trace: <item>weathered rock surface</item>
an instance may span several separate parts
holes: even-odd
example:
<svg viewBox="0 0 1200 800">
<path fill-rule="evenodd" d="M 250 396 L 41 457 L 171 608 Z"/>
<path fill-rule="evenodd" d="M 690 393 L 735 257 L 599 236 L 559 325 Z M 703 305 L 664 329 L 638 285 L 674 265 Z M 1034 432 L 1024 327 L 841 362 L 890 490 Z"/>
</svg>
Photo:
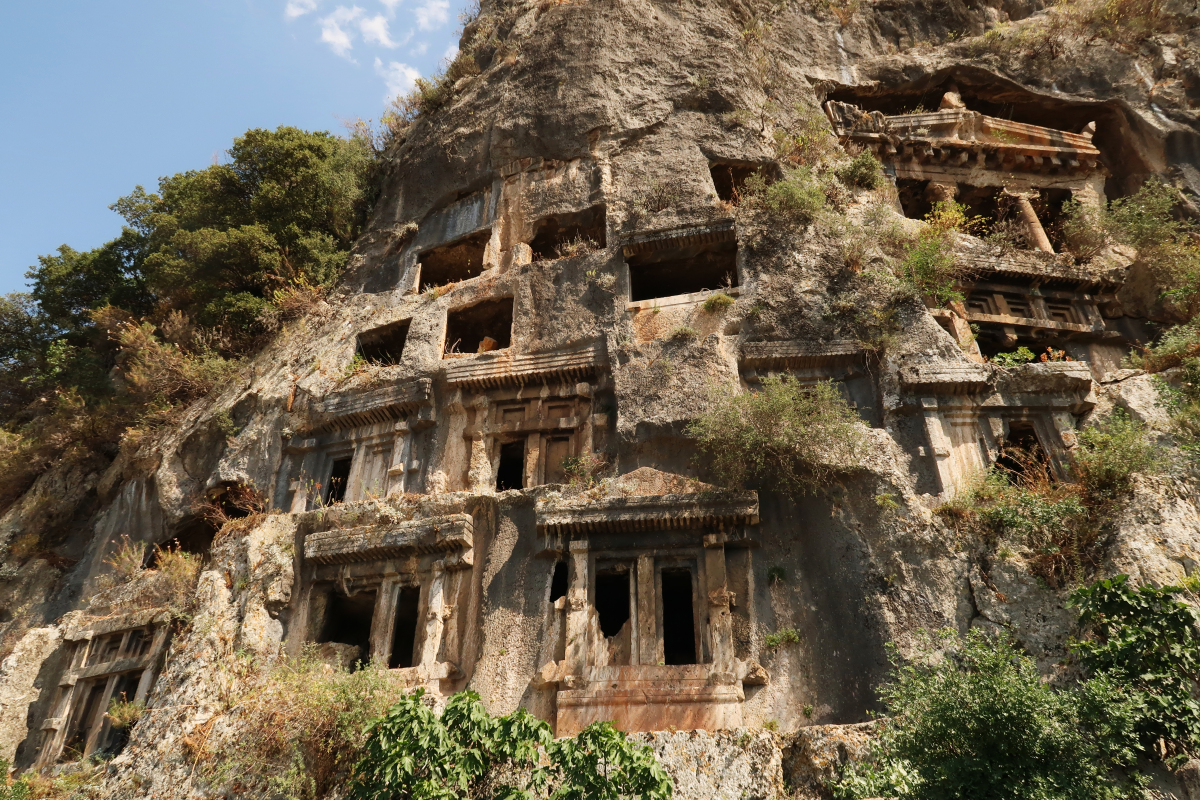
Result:
<svg viewBox="0 0 1200 800">
<path fill-rule="evenodd" d="M 1068 41 L 1068 56 L 1047 64 L 975 39 L 1000 23 L 1033 24 L 1051 14 L 1038 3 L 875 3 L 837 15 L 796 4 L 773 10 L 740 3 L 595 0 L 581 3 L 484 3 L 482 21 L 499 33 L 476 51 L 483 74 L 461 80 L 447 106 L 417 120 L 390 152 L 380 203 L 336 296 L 281 332 L 222 395 L 194 405 L 178 426 L 110 464 L 49 472 L 0 518 L 5 564 L 0 570 L 0 753 L 24 768 L 57 760 L 42 740 L 109 735 L 100 715 L 80 723 L 84 687 L 112 688 L 144 642 L 124 616 L 162 607 L 150 581 L 99 593 L 121 539 L 155 544 L 207 530 L 198 506 L 233 485 L 252 484 L 268 499 L 271 512 L 228 525 L 206 556 L 189 617 L 136 689 L 148 709 L 106 771 L 106 798 L 208 798 L 195 755 L 209 747 L 238 747 L 239 666 L 298 655 L 307 641 L 340 665 L 373 655 L 388 661 L 394 681 L 442 696 L 473 688 L 495 714 L 525 707 L 566 731 L 608 717 L 643 736 L 675 778 L 679 800 L 820 796 L 845 760 L 865 756 L 889 641 L 908 654 L 922 628 L 1009 628 L 1047 670 L 1062 659 L 1074 622 L 1062 591 L 1038 581 L 1019 554 L 1004 557 L 958 535 L 931 512 L 998 457 L 998 442 L 1028 430 L 1064 470 L 1079 428 L 1121 408 L 1169 441 L 1170 424 L 1151 377 L 1120 366 L 1120 349 L 1149 319 L 1170 323 L 1173 313 L 1120 253 L 1109 253 L 1085 285 L 1047 260 L 988 268 L 1020 289 L 1031 310 L 933 309 L 872 276 L 887 266 L 878 254 L 849 269 L 840 236 L 814 226 L 781 224 L 721 200 L 718 170 L 771 164 L 776 155 L 768 114 L 831 99 L 895 113 L 938 102 L 953 83 L 961 101 L 1023 124 L 1081 131 L 1095 120 L 1101 188 L 1116 197 L 1153 173 L 1200 191 L 1196 26 L 1135 45 Z M 812 496 L 718 490 L 709 484 L 684 429 L 723 390 L 748 391 L 773 371 L 838 382 L 869 428 L 863 467 Z M 1163 585 L 1193 574 L 1200 562 L 1200 485 L 1184 473 L 1143 479 L 1108 543 L 1103 571 Z M 987 366 L 970 333 L 972 316 L 1005 337 L 1021 326 L 1069 338 L 1082 362 Z M 407 327 L 394 363 L 347 374 L 360 337 L 398 323 Z M 845 216 L 859 220 L 882 201 L 888 219 L 906 229 L 895 194 L 845 190 Z M 555 258 L 553 233 L 590 230 L 597 247 Z M 610 626 L 596 594 L 624 580 L 625 617 Z M 470 247 L 481 271 L 463 276 L 444 266 Z M 886 342 L 861 317 L 871 310 L 890 313 Z M 668 253 L 686 263 L 646 284 Z M 723 286 L 734 302 L 712 311 L 703 302 Z M 162 620 L 137 618 L 137 630 L 164 633 Z M 796 639 L 768 648 L 767 636 L 787 631 Z M 689 648 L 664 632 L 692 628 Z M 27 533 L 50 545 L 30 554 Z M 1181 781 L 1196 796 L 1191 766 Z M 65 642 L 64 623 L 83 637 Z"/>
</svg>

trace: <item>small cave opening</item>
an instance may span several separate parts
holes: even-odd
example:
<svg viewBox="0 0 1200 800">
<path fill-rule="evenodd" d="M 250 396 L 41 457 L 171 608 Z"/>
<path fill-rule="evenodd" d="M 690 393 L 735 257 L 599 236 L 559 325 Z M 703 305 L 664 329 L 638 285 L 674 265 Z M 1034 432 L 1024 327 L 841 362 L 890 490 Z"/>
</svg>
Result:
<svg viewBox="0 0 1200 800">
<path fill-rule="evenodd" d="M 606 247 L 606 206 L 601 204 L 579 212 L 548 216 L 538 220 L 534 235 L 529 244 L 535 260 L 548 260 L 579 255 Z"/>
<path fill-rule="evenodd" d="M 648 300 L 738 286 L 736 241 L 666 248 L 628 257 L 630 273 L 632 301 Z"/>
<path fill-rule="evenodd" d="M 690 569 L 664 569 L 661 574 L 662 594 L 663 651 L 665 664 L 671 665 L 697 664 L 692 575 Z"/>
<path fill-rule="evenodd" d="M 900 203 L 907 218 L 914 219 L 923 219 L 932 210 L 933 204 L 927 197 L 927 188 L 930 182 L 927 180 L 899 179 L 896 183 Z"/>
<path fill-rule="evenodd" d="M 712 161 L 710 165 L 710 174 L 718 198 L 725 203 L 737 204 L 743 191 L 746 180 L 758 171 L 759 165 L 746 162 Z"/>
<path fill-rule="evenodd" d="M 414 666 L 415 647 L 419 616 L 420 588 L 416 586 L 401 586 L 397 595 L 396 612 L 392 644 L 389 660 L 389 669 L 405 668 Z"/>
<path fill-rule="evenodd" d="M 549 599 L 552 604 L 561 598 L 566 597 L 568 589 L 568 565 L 566 561 L 557 561 L 554 566 L 551 579 L 550 593 Z"/>
<path fill-rule="evenodd" d="M 326 599 L 323 621 L 317 639 L 317 643 L 339 643 L 358 648 L 358 657 L 355 661 L 366 661 L 370 654 L 370 639 L 376 601 L 376 590 L 361 591 L 349 596 L 332 589 Z"/>
<path fill-rule="evenodd" d="M 146 569 L 154 569 L 159 567 L 160 556 L 165 552 L 176 551 L 200 557 L 205 564 L 210 556 L 212 544 L 218 529 L 212 522 L 202 518 L 193 518 L 180 524 L 171 538 L 147 549 L 143 565 Z M 221 511 L 229 518 L 238 518 L 247 516 L 247 512 L 227 502 L 223 496 L 216 501 L 221 504 Z"/>
<path fill-rule="evenodd" d="M 364 360 L 372 364 L 389 366 L 399 364 L 401 360 L 406 342 L 411 320 L 403 320 L 361 333 L 358 337 L 357 354 Z"/>
<path fill-rule="evenodd" d="M 595 584 L 595 605 L 599 626 L 602 634 L 608 641 L 609 665 L 629 665 L 631 658 L 631 603 L 630 570 L 607 570 L 597 572 Z"/>
<path fill-rule="evenodd" d="M 994 465 L 1014 484 L 1023 484 L 1031 481 L 1040 482 L 1053 480 L 1048 458 L 1031 423 L 1023 421 L 1011 421 L 1009 425 L 1009 432 L 1002 442 L 999 454 Z"/>
<path fill-rule="evenodd" d="M 484 255 L 491 236 L 491 230 L 485 230 L 464 238 L 420 253 L 419 258 L 421 267 L 418 291 L 422 291 L 428 288 L 462 281 L 480 274 L 484 268 Z"/>
<path fill-rule="evenodd" d="M 344 502 L 346 497 L 353 458 L 347 457 L 334 460 L 331 467 L 330 474 L 325 489 L 324 504 L 329 505 Z"/>
<path fill-rule="evenodd" d="M 519 490 L 524 488 L 523 484 L 525 453 L 525 440 L 516 441 L 500 444 L 499 462 L 497 472 L 496 491 Z"/>
<path fill-rule="evenodd" d="M 512 297 L 493 299 L 448 312 L 447 320 L 444 357 L 462 354 L 479 353 L 508 348 L 511 343 L 514 301 Z"/>
</svg>

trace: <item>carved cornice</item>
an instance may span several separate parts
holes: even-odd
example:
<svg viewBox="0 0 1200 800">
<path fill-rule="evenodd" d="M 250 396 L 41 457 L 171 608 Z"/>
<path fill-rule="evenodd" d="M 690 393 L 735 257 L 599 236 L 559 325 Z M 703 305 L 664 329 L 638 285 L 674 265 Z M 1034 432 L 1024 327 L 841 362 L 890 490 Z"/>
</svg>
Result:
<svg viewBox="0 0 1200 800">
<path fill-rule="evenodd" d="M 469 550 L 473 547 L 473 519 L 468 514 L 453 514 L 444 516 L 389 525 L 371 525 L 338 530 L 318 531 L 307 535 L 304 547 L 304 559 L 317 564 L 338 564 L 378 560 L 406 555 Z"/>
<path fill-rule="evenodd" d="M 429 403 L 431 398 L 431 379 L 425 378 L 366 391 L 354 390 L 328 395 L 316 404 L 313 432 L 324 432 L 399 419 Z"/>
<path fill-rule="evenodd" d="M 536 524 L 540 534 L 574 533 L 607 533 L 757 524 L 759 520 L 758 492 L 748 491 L 621 497 L 582 502 L 573 500 L 540 504 L 536 512 Z"/>
<path fill-rule="evenodd" d="M 608 361 L 602 345 L 598 344 L 574 351 L 513 356 L 509 353 L 485 354 L 451 362 L 446 367 L 446 380 L 451 387 L 462 386 L 473 389 L 492 388 L 506 385 L 573 381 L 592 376 Z"/>
</svg>

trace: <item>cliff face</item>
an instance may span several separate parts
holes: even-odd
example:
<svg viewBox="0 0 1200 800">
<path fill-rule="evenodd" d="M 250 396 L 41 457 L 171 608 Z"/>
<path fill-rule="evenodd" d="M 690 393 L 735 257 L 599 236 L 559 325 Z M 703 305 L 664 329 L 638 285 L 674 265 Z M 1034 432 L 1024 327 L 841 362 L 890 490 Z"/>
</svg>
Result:
<svg viewBox="0 0 1200 800">
<path fill-rule="evenodd" d="M 1049 669 L 1073 628 L 1064 593 L 1035 576 L 1020 553 L 1001 556 L 949 529 L 932 511 L 1000 455 L 1000 444 L 1027 437 L 1061 469 L 1081 427 L 1119 406 L 1164 435 L 1169 426 L 1149 377 L 1119 366 L 1150 320 L 1172 321 L 1151 283 L 1117 255 L 1080 267 L 1020 250 L 998 256 L 965 236 L 960 243 L 975 272 L 967 303 L 940 309 L 880 288 L 847 262 L 844 232 L 776 221 L 735 202 L 745 173 L 777 162 L 776 133 L 822 104 L 845 142 L 875 150 L 889 171 L 884 191 L 847 190 L 841 214 L 856 221 L 880 204 L 901 227 L 939 194 L 994 198 L 1003 186 L 1061 206 L 1064 195 L 1092 203 L 1131 192 L 1150 174 L 1200 194 L 1196 25 L 1156 34 L 1137 47 L 1066 37 L 1056 58 L 1032 58 L 984 33 L 1011 19 L 1009 33 L 1047 18 L 1034 4 L 886 3 L 817 9 L 732 3 L 542 2 L 487 6 L 465 32 L 483 74 L 459 80 L 447 105 L 419 119 L 390 150 L 381 199 L 337 295 L 283 331 L 231 389 L 191 409 L 180 427 L 97 472 L 49 473 L 0 519 L 7 540 L 38 525 L 59 531 L 56 556 L 5 564 L 0 753 L 23 767 L 55 763 L 65 752 L 116 748 L 100 710 L 115 691 L 145 699 L 149 708 L 106 773 L 107 797 L 187 797 L 200 790 L 197 747 L 236 746 L 238 659 L 268 663 L 312 643 L 329 663 L 382 659 L 396 682 L 441 696 L 473 688 L 495 714 L 525 706 L 566 735 L 599 718 L 648 733 L 675 772 L 727 758 L 726 783 L 680 783 L 682 795 L 777 795 L 828 765 L 813 725 L 862 723 L 877 706 L 873 690 L 886 672 L 885 642 L 908 647 L 917 628 L 1007 626 Z M 836 381 L 868 427 L 865 467 L 809 496 L 707 486 L 684 428 L 724 390 L 753 391 L 768 374 Z M 1200 559 L 1200 494 L 1191 478 L 1141 479 L 1098 569 L 1163 584 L 1180 581 Z M 168 625 L 172 606 L 143 581 L 99 591 L 121 537 L 156 545 L 174 539 L 205 556 L 187 626 Z M 1077 360 L 1001 368 L 982 357 L 1027 343 L 1061 347 Z M 234 508 L 240 486 L 255 486 L 269 506 L 216 532 L 199 506 Z M 892 314 L 886 348 L 865 340 L 861 310 Z M 769 726 L 787 735 L 680 734 Z M 836 113 L 851 106 L 876 121 L 865 126 Z M 734 302 L 704 305 L 721 288 Z"/>
</svg>

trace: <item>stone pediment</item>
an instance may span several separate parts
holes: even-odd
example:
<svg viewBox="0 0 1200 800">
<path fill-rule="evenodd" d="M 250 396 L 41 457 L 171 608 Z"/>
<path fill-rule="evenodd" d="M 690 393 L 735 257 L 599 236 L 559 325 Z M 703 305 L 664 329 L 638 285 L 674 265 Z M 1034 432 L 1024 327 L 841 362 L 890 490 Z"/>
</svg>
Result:
<svg viewBox="0 0 1200 800">
<path fill-rule="evenodd" d="M 536 514 L 537 530 L 543 534 L 610 532 L 623 532 L 757 524 L 759 520 L 758 496 L 756 491 L 736 492 L 721 491 L 685 494 L 671 494 L 604 498 L 599 500 L 576 498 L 539 504 Z"/>
<path fill-rule="evenodd" d="M 316 404 L 314 431 L 323 432 L 400 419 L 430 402 L 431 396 L 431 380 L 426 378 L 365 391 L 354 390 L 328 395 Z"/>
<path fill-rule="evenodd" d="M 305 538 L 304 559 L 317 564 L 341 564 L 377 560 L 413 554 L 421 554 L 451 551 L 469 551 L 473 546 L 473 518 L 466 514 L 453 514 L 444 516 L 389 525 L 373 525 L 335 530 L 312 532 Z"/>
<path fill-rule="evenodd" d="M 579 350 L 527 355 L 513 355 L 509 352 L 487 353 L 453 361 L 446 366 L 446 380 L 452 387 L 463 386 L 475 389 L 517 384 L 573 381 L 592 376 L 607 360 L 603 345 L 596 344 Z"/>
</svg>

